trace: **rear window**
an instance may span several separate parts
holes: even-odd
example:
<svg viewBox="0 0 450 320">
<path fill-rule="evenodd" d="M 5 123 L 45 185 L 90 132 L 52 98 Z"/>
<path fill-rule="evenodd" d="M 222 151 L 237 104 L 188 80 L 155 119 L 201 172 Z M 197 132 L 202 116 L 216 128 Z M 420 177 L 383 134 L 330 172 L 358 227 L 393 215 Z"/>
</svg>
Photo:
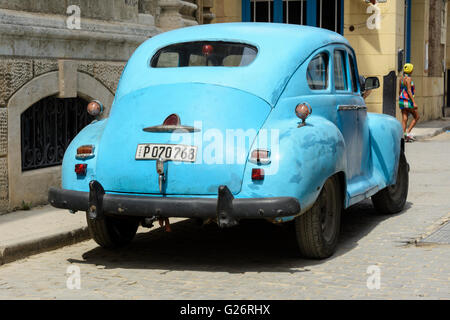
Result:
<svg viewBox="0 0 450 320">
<path fill-rule="evenodd" d="M 150 64 L 152 68 L 165 68 L 201 66 L 214 66 L 237 67 L 246 66 L 253 62 L 257 55 L 258 50 L 254 46 L 246 44 L 229 42 L 209 41 L 200 41 L 198 42 L 190 42 L 171 45 L 161 49 L 152 57 Z"/>
</svg>

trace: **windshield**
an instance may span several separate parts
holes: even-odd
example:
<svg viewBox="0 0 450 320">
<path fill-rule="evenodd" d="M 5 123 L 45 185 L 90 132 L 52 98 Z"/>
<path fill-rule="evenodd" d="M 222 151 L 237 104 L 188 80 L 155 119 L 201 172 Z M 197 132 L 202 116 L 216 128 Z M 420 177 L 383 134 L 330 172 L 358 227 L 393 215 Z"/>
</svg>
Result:
<svg viewBox="0 0 450 320">
<path fill-rule="evenodd" d="M 161 49 L 155 54 L 151 60 L 151 67 L 157 68 L 189 67 L 194 66 L 216 66 L 235 67 L 246 66 L 253 62 L 257 54 L 257 48 L 248 44 L 214 41 L 199 41 L 197 42 L 188 42 L 171 45 Z"/>
</svg>

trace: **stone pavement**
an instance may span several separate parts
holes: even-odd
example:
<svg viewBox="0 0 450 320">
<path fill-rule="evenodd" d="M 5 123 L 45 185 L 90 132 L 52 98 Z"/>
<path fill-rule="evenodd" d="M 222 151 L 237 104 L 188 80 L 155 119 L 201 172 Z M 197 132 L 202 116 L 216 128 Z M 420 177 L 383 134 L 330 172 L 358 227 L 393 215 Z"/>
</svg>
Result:
<svg viewBox="0 0 450 320">
<path fill-rule="evenodd" d="M 450 118 L 444 118 L 442 119 L 436 120 L 423 122 L 419 122 L 416 126 L 412 131 L 412 132 L 417 140 L 423 140 L 431 138 L 446 131 L 450 130 Z"/>
<path fill-rule="evenodd" d="M 430 140 L 406 144 L 406 155 L 411 167 L 408 202 L 404 211 L 392 216 L 377 216 L 369 200 L 351 208 L 343 216 L 341 237 L 337 253 L 329 259 L 319 261 L 302 259 L 297 256 L 289 226 L 281 227 L 262 222 L 246 223 L 231 229 L 219 230 L 215 225 L 199 226 L 189 219 L 173 224 L 173 233 L 166 233 L 159 228 L 141 229 L 135 240 L 128 246 L 116 251 L 105 250 L 97 246 L 93 240 L 86 241 L 0 266 L 0 299 L 258 299 L 450 299 L 450 245 L 415 245 L 450 219 L 450 165 L 450 133 L 445 133 Z M 73 288 L 75 272 L 71 268 L 79 269 L 80 289 Z"/>
<path fill-rule="evenodd" d="M 84 215 L 80 213 L 73 215 L 68 214 L 67 210 L 58 210 L 48 205 L 26 211 L 18 211 L 7 214 L 0 215 L 0 265 L 9 262 L 34 254 L 54 249 L 66 245 L 75 243 L 89 238 Z M 450 118 L 420 123 L 412 130 L 418 141 L 428 139 L 448 130 L 450 130 Z"/>
</svg>

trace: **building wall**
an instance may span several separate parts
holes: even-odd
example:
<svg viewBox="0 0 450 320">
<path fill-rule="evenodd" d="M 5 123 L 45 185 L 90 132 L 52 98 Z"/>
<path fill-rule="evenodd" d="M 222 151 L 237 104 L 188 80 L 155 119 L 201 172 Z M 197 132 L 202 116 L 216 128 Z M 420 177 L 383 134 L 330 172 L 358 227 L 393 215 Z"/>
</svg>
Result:
<svg viewBox="0 0 450 320">
<path fill-rule="evenodd" d="M 411 62 L 415 67 L 413 75 L 413 80 L 416 86 L 416 101 L 418 105 L 418 111 L 421 116 L 421 121 L 440 118 L 442 112 L 444 88 L 444 75 L 443 62 L 445 58 L 446 25 L 441 25 L 441 15 L 446 9 L 443 0 L 413 0 L 411 16 Z M 361 1 L 346 0 L 345 5 L 345 27 L 344 35 L 356 50 L 359 68 L 362 74 L 368 76 L 378 76 L 382 81 L 385 74 L 392 70 L 397 71 L 398 63 L 397 55 L 399 49 L 404 49 L 404 9 L 404 1 L 392 1 L 377 4 L 381 11 L 382 22 L 380 30 L 369 30 L 365 24 L 365 22 L 369 16 L 366 12 L 368 4 Z M 367 100 L 368 110 L 374 112 L 383 112 L 383 84 L 382 87 L 371 94 Z M 353 32 L 348 29 L 350 25 L 357 26 Z M 400 120 L 400 113 L 397 107 L 397 116 Z M 444 39 L 441 39 L 441 32 L 444 32 Z"/>
<path fill-rule="evenodd" d="M 444 106 L 447 107 L 447 115 L 448 117 L 450 114 L 448 114 L 450 112 L 449 105 L 450 107 L 450 102 L 448 98 L 448 92 L 447 88 L 448 82 L 450 79 L 448 70 L 446 73 L 445 79 L 446 77 L 444 91 L 445 97 Z M 446 44 L 450 44 L 450 32 L 448 32 L 450 25 L 450 11 L 447 2 L 447 10 L 446 31 Z M 446 63 L 446 70 L 450 69 L 450 46 L 446 45 L 445 55 Z"/>
<path fill-rule="evenodd" d="M 442 0 L 423 0 L 421 1 L 413 1 L 412 16 L 412 57 L 411 61 L 415 66 L 413 77 L 417 89 L 416 91 L 418 110 L 422 120 L 436 119 L 440 117 L 442 113 L 444 89 L 444 69 L 446 38 L 444 34 L 445 39 L 441 39 L 441 11 L 445 9 Z"/>
<path fill-rule="evenodd" d="M 198 20 L 208 24 L 214 17 L 211 12 L 212 0 L 42 0 L 33 1 L 13 0 L 0 0 L 0 213 L 21 207 L 23 203 L 34 205 L 47 203 L 47 189 L 52 186 L 60 187 L 60 166 L 22 172 L 21 145 L 21 114 L 36 102 L 49 96 L 57 96 L 61 98 L 81 97 L 87 100 L 98 99 L 104 103 L 106 109 L 104 117 L 108 114 L 121 73 L 126 62 L 133 52 L 143 41 L 166 30 L 198 24 Z M 80 29 L 69 28 L 67 21 L 74 12 L 67 9 L 72 5 L 80 6 Z"/>
<path fill-rule="evenodd" d="M 87 0 L 56 0 L 34 1 L 12 0 L 0 0 L 0 8 L 7 9 L 25 11 L 39 13 L 43 13 L 65 15 L 67 8 L 71 5 L 76 5 L 80 7 L 83 17 L 87 18 L 100 19 L 107 21 L 138 22 L 138 2 L 144 3 L 144 1 L 132 0 L 99 0 L 95 1 Z"/>
<path fill-rule="evenodd" d="M 212 23 L 238 22 L 242 21 L 242 0 L 214 0 L 214 10 L 215 18 Z"/>
<path fill-rule="evenodd" d="M 398 70 L 398 50 L 404 48 L 404 5 L 402 1 L 392 1 L 377 4 L 381 11 L 381 29 L 371 29 L 367 28 L 367 21 L 373 13 L 367 13 L 367 10 L 370 5 L 362 1 L 346 0 L 344 11 L 344 35 L 349 41 L 355 50 L 358 62 L 359 73 L 366 76 L 375 76 L 379 77 L 381 84 L 381 88 L 373 91 L 366 101 L 369 111 L 383 113 L 383 90 L 384 86 L 383 79 L 389 72 Z"/>
<path fill-rule="evenodd" d="M 450 32 L 448 31 L 450 26 L 450 12 L 448 4 L 448 1 L 447 4 L 447 11 L 446 30 L 446 44 L 450 44 Z M 445 51 L 446 59 L 446 69 L 450 69 L 450 45 L 446 45 L 446 53 Z"/>
<path fill-rule="evenodd" d="M 366 76 L 378 76 L 383 84 L 383 76 L 387 75 L 390 71 L 397 70 L 397 51 L 403 47 L 404 27 L 403 15 L 404 7 L 402 1 L 390 1 L 378 4 L 381 10 L 382 19 L 381 30 L 369 30 L 367 27 L 367 19 L 371 16 L 367 12 L 368 4 L 361 0 L 344 0 L 344 35 L 350 42 L 356 52 L 360 73 Z M 215 0 L 216 22 L 241 21 L 242 0 Z M 382 112 L 383 94 L 383 87 L 373 92 L 367 100 L 368 109 L 372 112 Z"/>
<path fill-rule="evenodd" d="M 404 0 L 388 0 L 384 3 L 377 4 L 381 11 L 381 29 L 369 29 L 366 22 L 373 13 L 368 13 L 367 10 L 370 4 L 363 0 L 344 0 L 344 35 L 350 42 L 356 52 L 360 73 L 365 76 L 378 76 L 381 83 L 381 88 L 372 92 L 366 101 L 369 111 L 383 113 L 383 105 L 384 77 L 392 71 L 398 76 L 398 51 L 405 48 L 405 7 Z M 438 0 L 412 0 L 412 14 L 411 61 L 415 66 L 413 77 L 416 87 L 416 97 L 421 117 L 421 121 L 439 118 L 442 112 L 444 88 L 444 75 L 442 65 L 443 61 L 447 61 L 448 68 L 450 68 L 450 60 L 445 58 L 447 35 L 445 35 L 446 23 L 441 24 L 441 12 L 446 10 L 446 1 Z M 242 0 L 215 0 L 216 22 L 241 21 Z M 428 60 L 438 71 L 431 74 L 425 69 L 426 51 L 427 42 L 429 47 Z M 439 46 L 429 46 L 433 41 L 430 36 L 430 29 L 434 30 L 431 37 L 439 37 Z M 397 116 L 400 120 L 400 113 L 396 102 L 395 110 Z M 444 33 L 444 41 L 440 41 L 441 35 L 441 28 Z M 430 13 L 432 18 L 430 23 Z M 448 12 L 443 16 L 447 16 Z"/>
</svg>

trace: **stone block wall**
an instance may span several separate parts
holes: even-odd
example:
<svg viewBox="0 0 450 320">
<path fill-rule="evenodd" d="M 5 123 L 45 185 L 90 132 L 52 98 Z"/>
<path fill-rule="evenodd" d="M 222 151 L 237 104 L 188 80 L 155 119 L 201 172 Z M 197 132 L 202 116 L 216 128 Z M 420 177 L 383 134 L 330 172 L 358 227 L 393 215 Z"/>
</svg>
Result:
<svg viewBox="0 0 450 320">
<path fill-rule="evenodd" d="M 0 57 L 0 86 L 2 89 L 0 92 L 0 212 L 4 212 L 16 208 L 20 203 L 15 202 L 12 206 L 9 201 L 8 152 L 8 111 L 7 104 L 10 99 L 20 88 L 33 79 L 40 76 L 53 72 L 58 71 L 58 59 L 16 59 L 9 57 Z M 76 61 L 77 67 L 77 71 L 89 75 L 101 83 L 109 90 L 111 94 L 114 94 L 123 69 L 126 62 L 104 61 Z M 29 203 L 29 198 L 24 191 L 23 201 Z M 33 197 L 33 204 L 45 203 L 45 199 L 36 202 Z M 15 163 L 10 165 L 20 166 L 20 163 Z M 17 140 L 20 144 L 20 136 Z M 16 180 L 17 177 L 10 177 Z M 45 86 L 46 82 L 41 85 Z M 39 188 L 39 186 L 34 187 Z"/>
<path fill-rule="evenodd" d="M 24 11 L 37 13 L 41 13 L 61 15 L 66 15 L 68 6 L 75 5 L 80 6 L 81 12 L 81 17 L 109 21 L 137 22 L 138 20 L 139 7 L 144 5 L 145 2 L 152 2 L 156 3 L 156 1 L 126 0 L 50 0 L 33 1 L 14 0 L 0 0 L 0 8 L 4 9 Z"/>
<path fill-rule="evenodd" d="M 32 60 L 28 59 L 15 59 L 7 58 L 5 59 L 0 59 L 0 140 L 0 211 L 4 211 L 8 209 L 9 205 L 8 200 L 8 192 L 9 188 L 8 179 L 8 164 L 7 160 L 8 146 L 8 111 L 6 107 L 8 100 L 16 90 L 32 79 L 33 75 L 33 71 Z"/>
<path fill-rule="evenodd" d="M 21 172 L 20 114 L 34 103 L 47 96 L 54 95 L 64 98 L 78 94 L 84 98 L 102 97 L 106 105 L 111 104 L 123 69 L 132 52 L 146 39 L 167 30 L 203 23 L 209 23 L 215 17 L 211 12 L 213 0 L 38 0 L 34 1 L 14 0 L 0 0 L 0 84 L 0 213 L 20 207 L 22 201 L 35 205 L 46 203 L 48 186 L 57 186 L 60 180 L 60 168 L 55 167 Z M 67 18 L 72 14 L 66 11 L 70 5 L 80 6 L 81 29 L 71 29 L 67 27 Z"/>
<path fill-rule="evenodd" d="M 36 77 L 52 71 L 58 71 L 58 59 L 27 59 L 4 57 L 0 57 L 0 110 L 6 109 L 8 101 L 13 94 L 24 85 Z M 102 83 L 114 94 L 121 74 L 126 62 L 124 61 L 88 61 L 80 60 L 78 63 L 78 71 L 88 74 Z M 4 141 L 0 141 L 0 157 L 3 153 L 4 145 Z M 2 138 L 3 126 L 0 129 L 0 138 Z"/>
<path fill-rule="evenodd" d="M 8 201 L 8 176 L 7 157 L 6 159 L 7 153 L 7 148 L 8 144 L 7 139 L 8 134 L 7 109 L 5 108 L 0 108 L 0 212 L 8 209 L 9 204 Z"/>
<path fill-rule="evenodd" d="M 33 78 L 33 64 L 31 59 L 19 59 L 8 58 L 0 60 L 0 107 L 6 107 L 7 102 L 10 96 L 22 86 Z"/>
</svg>

